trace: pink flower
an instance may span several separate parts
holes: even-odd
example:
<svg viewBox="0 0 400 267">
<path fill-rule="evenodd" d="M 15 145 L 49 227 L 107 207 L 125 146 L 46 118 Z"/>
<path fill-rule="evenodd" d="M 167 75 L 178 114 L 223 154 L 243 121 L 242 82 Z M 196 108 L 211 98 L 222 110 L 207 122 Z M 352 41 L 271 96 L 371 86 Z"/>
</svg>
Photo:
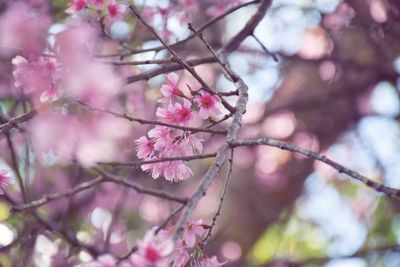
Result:
<svg viewBox="0 0 400 267">
<path fill-rule="evenodd" d="M 194 117 L 191 108 L 191 102 L 186 99 L 184 99 L 183 104 L 177 103 L 173 105 L 170 103 L 167 109 L 161 108 L 157 108 L 156 115 L 163 120 L 168 123 L 183 125 L 187 125 L 192 121 Z"/>
<path fill-rule="evenodd" d="M 176 118 L 174 112 L 174 106 L 170 103 L 167 109 L 166 109 L 159 107 L 157 108 L 156 113 L 157 117 L 161 118 L 163 120 L 168 123 L 170 123 L 172 124 L 176 122 Z"/>
<path fill-rule="evenodd" d="M 183 238 L 187 247 L 191 248 L 194 247 L 194 246 L 196 242 L 197 236 L 201 236 L 205 231 L 204 227 L 202 226 L 203 222 L 203 220 L 202 219 L 198 219 L 200 220 L 188 222 L 184 230 Z"/>
<path fill-rule="evenodd" d="M 182 105 L 179 103 L 175 103 L 173 112 L 175 113 L 177 123 L 183 125 L 187 125 L 192 121 L 194 117 L 191 108 L 191 102 L 186 99 L 183 100 L 183 105 Z"/>
<path fill-rule="evenodd" d="M 138 251 L 131 256 L 131 260 L 134 264 L 134 266 L 141 267 L 157 267 L 168 266 L 168 256 L 172 253 L 174 248 L 173 243 L 171 239 L 164 236 L 160 236 L 155 234 L 155 228 L 151 229 L 153 230 L 148 231 L 145 235 L 143 239 L 137 242 Z"/>
<path fill-rule="evenodd" d="M 141 159 L 147 158 L 153 154 L 154 150 L 154 141 L 150 140 L 146 137 L 143 136 L 141 137 L 135 141 L 137 144 L 137 157 Z"/>
<path fill-rule="evenodd" d="M 197 138 L 194 134 L 188 134 L 190 135 L 186 136 L 182 142 L 182 143 L 186 149 L 188 155 L 199 153 L 201 153 L 203 150 L 203 146 L 202 142 L 205 140 Z"/>
<path fill-rule="evenodd" d="M 165 102 L 171 99 L 171 97 L 176 96 L 182 96 L 182 92 L 181 91 L 178 87 L 178 83 L 179 77 L 176 73 L 171 73 L 167 75 L 167 84 L 162 85 L 160 89 L 161 93 L 164 97 L 165 98 L 160 99 L 159 102 Z"/>
<path fill-rule="evenodd" d="M 177 182 L 188 179 L 193 173 L 192 172 L 190 168 L 182 161 L 171 161 L 163 167 L 163 174 L 166 180 L 172 182 Z"/>
<path fill-rule="evenodd" d="M 192 172 L 185 162 L 181 161 L 170 161 L 165 163 L 163 167 L 163 174 L 166 180 L 172 182 L 177 182 L 188 179 L 192 174 Z M 186 151 L 184 146 L 179 144 L 174 143 L 167 147 L 162 155 L 164 157 L 181 157 L 186 155 Z"/>
<path fill-rule="evenodd" d="M 185 162 L 177 160 L 173 161 L 163 162 L 157 163 L 145 164 L 140 168 L 144 171 L 151 171 L 151 176 L 155 179 L 159 178 L 160 175 L 163 175 L 167 181 L 176 182 L 188 179 L 192 174 L 192 172 Z M 186 155 L 186 151 L 184 146 L 179 144 L 173 143 L 169 143 L 159 154 L 160 157 L 181 157 Z M 147 155 L 144 151 L 142 155 Z M 144 140 L 143 138 L 143 142 L 147 142 Z M 145 149 L 142 150 L 145 151 Z"/>
<path fill-rule="evenodd" d="M 65 12 L 69 14 L 74 14 L 79 12 L 83 10 L 87 7 L 87 0 L 72 0 L 72 2 L 70 2 L 69 7 Z"/>
<path fill-rule="evenodd" d="M 178 248 L 175 251 L 171 258 L 173 258 L 174 262 L 173 266 L 176 267 L 185 267 L 189 260 L 190 260 L 190 256 L 188 252 L 184 246 L 183 242 L 179 242 Z"/>
<path fill-rule="evenodd" d="M 214 257 L 205 257 L 201 260 L 200 265 L 200 267 L 215 267 L 222 266 L 227 262 L 219 262 L 216 256 L 212 256 Z"/>
<path fill-rule="evenodd" d="M 152 178 L 155 179 L 159 178 L 163 171 L 164 171 L 166 164 L 167 163 L 162 162 L 161 163 L 157 163 L 145 164 L 141 166 L 141 169 L 144 171 L 150 171 L 151 173 Z"/>
<path fill-rule="evenodd" d="M 220 107 L 220 99 L 216 96 L 210 94 L 210 93 L 201 90 L 200 95 L 202 96 L 197 97 L 195 101 L 199 106 L 200 110 L 199 111 L 199 117 L 205 120 L 209 118 L 213 118 L 221 114 Z"/>
<path fill-rule="evenodd" d="M 11 184 L 12 184 L 12 180 L 7 174 L 8 172 L 4 170 L 0 170 L 0 188 L 2 188 Z"/>
<path fill-rule="evenodd" d="M 123 17 L 123 13 L 125 12 L 126 8 L 127 7 L 123 4 L 119 4 L 114 1 L 116 0 L 109 0 L 109 2 L 107 8 L 107 12 L 111 19 L 115 20 L 120 19 Z"/>
<path fill-rule="evenodd" d="M 156 127 L 152 129 L 148 132 L 148 136 L 153 139 L 155 140 L 154 145 L 155 149 L 160 150 L 164 149 L 168 144 L 173 143 L 171 142 L 175 139 L 171 136 L 171 132 L 170 128 L 162 126 L 156 126 Z"/>
</svg>

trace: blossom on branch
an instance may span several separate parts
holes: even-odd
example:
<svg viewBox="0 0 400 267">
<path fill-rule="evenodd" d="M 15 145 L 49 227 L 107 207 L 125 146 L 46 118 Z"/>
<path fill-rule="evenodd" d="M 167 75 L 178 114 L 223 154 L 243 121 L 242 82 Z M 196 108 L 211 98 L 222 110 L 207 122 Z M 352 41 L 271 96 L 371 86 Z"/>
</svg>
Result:
<svg viewBox="0 0 400 267">
<path fill-rule="evenodd" d="M 160 89 L 161 93 L 164 97 L 165 98 L 160 99 L 159 102 L 165 102 L 172 99 L 171 98 L 171 97 L 176 96 L 182 96 L 182 93 L 178 86 L 179 76 L 175 73 L 171 73 L 167 75 L 167 84 L 162 85 Z"/>
<path fill-rule="evenodd" d="M 218 96 L 213 95 L 205 91 L 201 91 L 199 96 L 195 98 L 196 103 L 198 104 L 200 109 L 199 112 L 199 116 L 204 120 L 208 119 L 209 118 L 214 118 L 220 115 L 221 113 L 220 108 L 221 110 L 221 101 Z"/>
<path fill-rule="evenodd" d="M 203 224 L 203 220 L 201 219 L 194 221 L 189 221 L 184 230 L 183 238 L 185 242 L 185 245 L 190 248 L 195 246 L 196 241 L 197 237 L 203 235 L 205 231 Z"/>
</svg>

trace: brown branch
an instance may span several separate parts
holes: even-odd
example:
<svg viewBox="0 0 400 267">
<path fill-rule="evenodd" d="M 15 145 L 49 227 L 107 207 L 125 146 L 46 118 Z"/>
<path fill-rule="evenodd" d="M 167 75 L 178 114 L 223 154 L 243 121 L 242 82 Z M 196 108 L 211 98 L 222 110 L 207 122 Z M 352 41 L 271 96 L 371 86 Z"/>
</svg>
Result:
<svg viewBox="0 0 400 267">
<path fill-rule="evenodd" d="M 354 179 L 355 179 L 374 189 L 375 191 L 383 193 L 389 196 L 389 197 L 400 198 L 400 190 L 389 187 L 374 181 L 365 176 L 362 175 L 357 172 L 350 169 L 334 161 L 319 153 L 312 151 L 287 143 L 267 138 L 260 138 L 258 139 L 252 139 L 242 140 L 230 143 L 232 147 L 244 146 L 263 145 L 274 147 L 300 154 L 309 158 L 317 160 L 326 164 L 337 170 L 339 173 L 343 173 Z"/>
<path fill-rule="evenodd" d="M 218 92 L 217 92 L 210 87 L 202 78 L 193 67 L 177 54 L 175 50 L 164 41 L 162 37 L 158 34 L 154 28 L 146 22 L 140 13 L 133 5 L 129 5 L 130 10 L 133 12 L 140 22 L 144 25 L 146 29 L 152 33 L 162 44 L 171 54 L 177 62 L 185 68 L 202 86 L 204 90 L 208 91 L 210 93 L 219 95 L 218 94 Z M 221 98 L 221 102 L 227 110 L 231 112 L 231 113 L 234 112 L 234 108 L 222 97 L 219 98 Z"/>
<path fill-rule="evenodd" d="M 236 83 L 238 89 L 239 95 L 233 116 L 233 120 L 228 129 L 226 137 L 226 143 L 222 145 L 218 151 L 216 158 L 214 162 L 207 171 L 196 190 L 189 199 L 177 224 L 177 229 L 173 237 L 175 242 L 181 238 L 183 234 L 184 228 L 193 213 L 195 208 L 202 197 L 206 194 L 207 190 L 211 185 L 213 181 L 218 174 L 228 156 L 229 146 L 229 142 L 234 142 L 237 138 L 238 133 L 241 127 L 242 117 L 246 110 L 246 106 L 248 99 L 248 88 L 242 79 L 238 76 Z M 238 46 L 246 37 L 243 33 L 252 33 L 254 29 L 265 15 L 266 11 L 270 5 L 270 1 L 264 0 L 257 11 L 242 30 L 238 34 L 239 37 L 235 37 L 231 40 L 235 40 L 231 46 L 234 44 Z M 229 53 L 231 49 L 223 49 L 223 56 Z M 223 57 L 222 62 L 224 63 L 227 61 Z"/>
<path fill-rule="evenodd" d="M 112 64 L 117 66 L 126 65 L 142 65 L 161 64 L 166 64 L 175 62 L 173 58 L 171 57 L 167 57 L 169 58 L 157 59 L 150 60 L 134 61 L 107 61 L 104 63 Z"/>
<path fill-rule="evenodd" d="M 13 118 L 9 119 L 7 122 L 0 125 L 0 133 L 2 133 L 5 131 L 7 131 L 15 127 L 18 127 L 18 124 L 25 122 L 34 117 L 34 116 L 37 112 L 34 110 L 28 112 Z"/>
<path fill-rule="evenodd" d="M 116 112 L 103 108 L 99 108 L 91 106 L 85 103 L 78 101 L 76 103 L 86 107 L 90 110 L 102 112 L 113 116 L 131 121 L 137 122 L 141 124 L 158 125 L 178 129 L 185 131 L 189 131 L 194 133 L 199 132 L 205 132 L 215 134 L 226 134 L 226 131 L 222 130 L 216 130 L 205 128 L 188 127 L 177 125 L 166 123 L 160 121 L 156 121 L 148 120 L 132 117 L 126 114 L 120 114 Z"/>
<path fill-rule="evenodd" d="M 26 210 L 37 208 L 50 202 L 56 200 L 66 197 L 69 197 L 78 193 L 82 191 L 87 190 L 107 180 L 103 176 L 99 176 L 94 179 L 90 181 L 79 184 L 71 189 L 67 191 L 57 193 L 49 194 L 43 196 L 39 199 L 24 204 L 16 205 L 11 208 L 12 212 L 20 212 Z"/>
<path fill-rule="evenodd" d="M 272 3 L 272 0 L 264 0 L 257 11 L 247 23 L 241 31 L 233 37 L 225 47 L 224 49 L 226 53 L 229 53 L 236 50 L 239 46 L 248 36 L 253 35 L 255 29 L 264 17 L 266 12 Z"/>
<path fill-rule="evenodd" d="M 135 191 L 139 193 L 146 194 L 165 199 L 173 201 L 184 204 L 187 202 L 187 198 L 178 197 L 170 194 L 166 192 L 153 189 L 148 189 L 130 180 L 115 175 L 110 173 L 106 173 L 106 172 L 98 168 L 94 168 L 94 170 L 103 176 L 106 181 L 108 181 L 126 186 L 126 187 L 134 189 Z"/>
<path fill-rule="evenodd" d="M 39 199 L 23 204 L 15 205 L 11 208 L 12 212 L 20 212 L 25 210 L 34 209 L 53 201 L 57 200 L 74 195 L 82 191 L 88 190 L 101 183 L 106 182 L 111 182 L 119 184 L 133 189 L 139 193 L 146 194 L 182 203 L 186 202 L 186 198 L 180 198 L 161 191 L 151 189 L 147 189 L 140 185 L 136 183 L 121 177 L 116 176 L 105 172 L 95 167 L 95 171 L 101 175 L 90 181 L 81 183 L 74 187 L 66 191 L 57 193 L 49 194 L 43 196 Z"/>
<path fill-rule="evenodd" d="M 11 156 L 11 162 L 13 169 L 14 173 L 15 172 L 20 191 L 22 196 L 23 202 L 27 202 L 28 198 L 27 197 L 26 189 L 24 183 L 23 178 L 20 172 L 19 167 L 18 160 L 12 140 L 10 133 L 7 131 L 5 134 L 7 143 Z"/>
<path fill-rule="evenodd" d="M 206 22 L 202 25 L 198 27 L 199 31 L 202 31 L 206 29 L 224 18 L 230 14 L 244 7 L 251 5 L 260 3 L 261 0 L 255 0 L 244 3 L 243 3 L 231 8 L 222 14 Z M 161 46 L 151 47 L 153 48 L 139 49 L 132 49 L 129 51 L 123 54 L 102 55 L 104 56 L 102 57 L 117 57 L 115 56 L 122 57 L 122 58 L 128 56 L 141 53 L 153 51 L 154 52 L 158 52 L 163 50 L 167 48 L 166 47 L 162 45 Z M 182 46 L 187 42 L 195 37 L 194 33 L 190 35 L 186 38 L 169 45 L 173 48 L 178 48 Z"/>
<path fill-rule="evenodd" d="M 159 75 L 163 74 L 184 69 L 185 68 L 181 65 L 177 63 L 174 63 L 170 65 L 166 65 L 156 69 L 149 71 L 136 75 L 130 76 L 126 78 L 126 83 L 133 83 L 142 80 L 148 80 Z M 188 59 L 186 62 L 192 67 L 204 64 L 213 63 L 215 63 L 215 58 L 213 57 L 207 57 L 205 58 Z"/>
<path fill-rule="evenodd" d="M 149 160 L 140 161 L 126 162 L 103 162 L 97 163 L 102 165 L 117 166 L 139 166 L 147 164 L 157 163 L 161 162 L 178 161 L 189 161 L 201 159 L 212 158 L 216 156 L 218 154 L 214 153 L 211 153 L 207 154 L 202 154 L 190 156 L 176 157 L 168 157 Z"/>
</svg>

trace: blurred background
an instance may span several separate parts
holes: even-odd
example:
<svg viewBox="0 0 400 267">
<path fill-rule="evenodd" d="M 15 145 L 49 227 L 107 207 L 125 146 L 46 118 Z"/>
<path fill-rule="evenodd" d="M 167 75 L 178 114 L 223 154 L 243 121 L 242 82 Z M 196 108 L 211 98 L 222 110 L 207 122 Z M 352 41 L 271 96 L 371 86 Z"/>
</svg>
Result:
<svg viewBox="0 0 400 267">
<path fill-rule="evenodd" d="M 332 159 L 376 181 L 400 189 L 400 2 L 385 0 L 274 0 L 267 14 L 255 31 L 255 38 L 248 37 L 240 48 L 229 56 L 229 63 L 250 87 L 250 100 L 240 138 L 267 137 L 286 141 L 311 150 L 320 151 Z M 223 207 L 212 237 L 204 251 L 211 256 L 215 254 L 230 267 L 254 266 L 277 267 L 393 267 L 400 266 L 400 202 L 380 194 L 324 165 L 286 151 L 268 147 L 242 147 L 235 150 L 233 174 Z M 39 210 L 44 217 L 63 222 L 62 226 L 74 231 L 78 239 L 91 244 L 103 243 L 112 253 L 123 254 L 149 227 L 162 223 L 176 206 L 155 198 L 136 194 L 114 184 L 105 184 L 99 187 L 66 200 L 53 202 Z M 34 227 L 22 229 L 18 217 L 9 216 L 6 204 L 0 203 L 0 246 L 8 246 L 21 234 L 26 237 L 24 245 L 0 251 L 0 261 L 3 266 L 10 266 L 11 258 L 28 246 L 32 246 L 36 266 L 66 266 L 66 253 L 60 237 L 49 232 L 44 234 Z M 93 173 L 73 164 L 67 166 L 59 163 L 50 154 L 43 163 L 35 165 L 35 171 L 31 174 L 32 198 L 39 197 L 45 192 L 58 192 L 65 188 L 94 177 Z M 148 119 L 164 77 L 158 76 L 147 81 L 127 85 L 122 110 Z M 242 27 L 256 10 L 256 6 L 251 5 L 237 11 L 204 33 L 215 49 L 219 48 Z M 195 178 L 176 185 L 158 180 L 154 181 L 139 170 L 117 170 L 121 174 L 131 173 L 142 184 L 187 196 L 192 191 L 212 160 L 190 162 Z M 223 172 L 196 209 L 195 217 L 209 222 L 217 209 L 223 184 Z M 207 64 L 196 68 L 218 90 L 229 91 L 235 88 L 225 78 L 217 65 Z M 217 9 L 209 9 L 219 1 L 198 0 L 197 12 L 185 11 L 185 19 L 198 25 L 216 15 Z M 190 33 L 182 21 L 182 12 L 168 16 L 168 39 L 182 39 Z M 131 135 L 121 149 L 122 159 L 134 159 L 134 140 L 150 128 L 136 126 L 131 129 Z M 50 1 L 54 32 L 59 31 L 65 18 L 66 1 Z M 180 50 L 180 54 L 189 57 L 202 57 L 208 53 L 199 40 L 193 40 Z M 158 44 L 137 25 L 134 31 L 132 44 L 151 47 Z M 179 1 L 143 1 L 134 2 L 149 7 L 166 7 L 172 3 L 178 5 Z M 166 57 L 166 52 L 148 52 L 129 57 L 138 60 Z M 158 66 L 136 66 L 123 70 L 130 75 L 151 70 Z M 206 152 L 214 151 L 221 141 L 217 136 L 207 140 Z M 153 22 L 161 30 L 165 30 L 164 17 L 154 13 Z M 182 85 L 193 82 L 188 74 L 182 72 Z M 9 168 L 9 156 L 5 154 L 1 162 L 3 168 Z M 2 101 L 2 110 L 7 110 L 10 102 Z M 82 252 L 78 255 L 82 261 L 90 256 Z M 221 1 L 227 6 L 235 4 L 239 1 Z M 7 58 L 3 58 L 3 69 L 7 69 Z M 3 75 L 3 83 L 9 82 L 9 76 Z M 18 153 L 26 153 L 22 146 Z M 51 178 L 57 175 L 57 181 Z"/>
</svg>

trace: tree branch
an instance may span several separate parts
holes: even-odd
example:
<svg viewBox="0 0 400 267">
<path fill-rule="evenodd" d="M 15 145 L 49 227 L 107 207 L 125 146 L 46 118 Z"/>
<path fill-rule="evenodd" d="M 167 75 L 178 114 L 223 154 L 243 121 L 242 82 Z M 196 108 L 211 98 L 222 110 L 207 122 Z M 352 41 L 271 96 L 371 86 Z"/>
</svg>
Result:
<svg viewBox="0 0 400 267">
<path fill-rule="evenodd" d="M 303 155 L 309 158 L 317 160 L 326 164 L 337 170 L 339 173 L 343 173 L 354 179 L 355 179 L 374 189 L 375 191 L 383 193 L 389 196 L 389 197 L 400 198 L 400 190 L 389 187 L 382 184 L 374 181 L 336 162 L 319 153 L 312 151 L 287 143 L 267 138 L 261 138 L 257 139 L 253 139 L 241 140 L 234 142 L 229 143 L 232 147 L 247 146 L 260 145 L 264 145 L 274 147 L 293 152 Z"/>
</svg>

